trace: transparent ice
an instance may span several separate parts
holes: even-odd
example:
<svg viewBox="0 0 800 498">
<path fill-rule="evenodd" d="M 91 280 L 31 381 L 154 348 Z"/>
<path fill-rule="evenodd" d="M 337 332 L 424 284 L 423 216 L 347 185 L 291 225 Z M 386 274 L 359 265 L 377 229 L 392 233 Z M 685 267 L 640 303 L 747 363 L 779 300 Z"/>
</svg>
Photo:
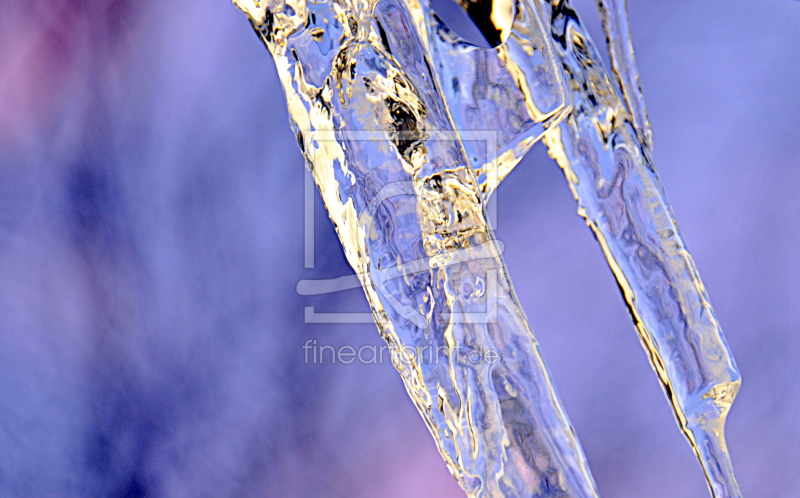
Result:
<svg viewBox="0 0 800 498">
<path fill-rule="evenodd" d="M 478 47 L 459 38 L 442 23 L 425 0 L 233 0 L 247 15 L 274 57 L 283 87 L 292 125 L 350 263 L 362 283 L 380 333 L 395 353 L 391 357 L 451 472 L 469 496 L 595 496 L 599 495 L 578 440 L 559 400 L 533 334 L 516 297 L 485 211 L 492 191 L 540 138 L 563 170 L 584 219 L 597 238 L 628 305 L 638 334 L 682 429 L 701 462 L 713 497 L 740 496 L 724 440 L 724 422 L 741 379 L 695 266 L 680 233 L 651 160 L 652 137 L 633 56 L 624 0 L 598 0 L 615 80 L 602 67 L 597 50 L 567 1 L 505 0 L 461 3 L 492 47 Z"/>
</svg>

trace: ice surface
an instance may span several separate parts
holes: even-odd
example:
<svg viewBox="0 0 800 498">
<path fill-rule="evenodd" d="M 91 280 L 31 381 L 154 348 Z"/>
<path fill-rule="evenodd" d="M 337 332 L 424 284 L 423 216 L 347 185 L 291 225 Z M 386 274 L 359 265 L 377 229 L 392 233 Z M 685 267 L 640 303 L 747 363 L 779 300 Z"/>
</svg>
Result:
<svg viewBox="0 0 800 498">
<path fill-rule="evenodd" d="M 624 1 L 599 2 L 620 98 L 594 47 L 568 2 L 463 3 L 492 47 L 478 47 L 460 39 L 439 20 L 428 3 L 415 0 L 257 1 L 234 0 L 248 15 L 276 61 L 293 127 L 349 261 L 361 281 L 380 332 L 394 353 L 392 358 L 452 473 L 470 496 L 596 496 L 597 491 L 576 436 L 559 401 L 533 335 L 518 302 L 487 221 L 485 204 L 491 193 L 536 141 L 543 139 L 565 174 L 583 217 L 598 239 L 632 314 L 637 331 L 686 436 L 700 459 L 714 496 L 739 496 L 723 434 L 725 418 L 741 381 L 696 268 L 673 217 L 651 159 L 652 138 L 634 60 Z"/>
</svg>

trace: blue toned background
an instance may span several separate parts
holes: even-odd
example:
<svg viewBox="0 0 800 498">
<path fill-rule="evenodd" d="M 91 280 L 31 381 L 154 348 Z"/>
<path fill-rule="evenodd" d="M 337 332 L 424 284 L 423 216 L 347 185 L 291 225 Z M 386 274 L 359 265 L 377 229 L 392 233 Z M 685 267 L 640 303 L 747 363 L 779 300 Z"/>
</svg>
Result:
<svg viewBox="0 0 800 498">
<path fill-rule="evenodd" d="M 391 364 L 305 364 L 302 345 L 381 345 L 374 325 L 304 325 L 304 306 L 325 312 L 367 310 L 361 290 L 314 297 L 298 296 L 297 281 L 350 274 L 332 227 L 317 199 L 316 270 L 303 269 L 303 162 L 292 135 L 272 61 L 242 15 L 226 0 L 183 1 L 53 0 L 0 2 L 0 496 L 250 496 L 461 497 Z M 800 3 L 788 0 L 630 1 L 632 30 L 655 137 L 655 160 L 745 380 L 728 422 L 728 441 L 743 493 L 753 497 L 800 497 L 800 201 Z M 602 492 L 609 497 L 707 497 L 701 470 L 679 430 L 637 339 L 616 285 L 556 166 L 539 144 L 499 189 L 499 237 L 506 245 L 506 262 Z M 577 2 L 597 41 L 602 41 L 592 4 Z"/>
</svg>

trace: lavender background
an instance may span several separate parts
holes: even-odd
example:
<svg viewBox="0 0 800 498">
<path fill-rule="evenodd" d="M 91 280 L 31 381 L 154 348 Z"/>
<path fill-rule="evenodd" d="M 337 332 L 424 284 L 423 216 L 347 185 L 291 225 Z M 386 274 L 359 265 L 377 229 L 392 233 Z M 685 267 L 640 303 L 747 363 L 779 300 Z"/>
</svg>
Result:
<svg viewBox="0 0 800 498">
<path fill-rule="evenodd" d="M 0 496 L 269 496 L 462 497 L 391 365 L 305 364 L 301 345 L 311 338 L 329 346 L 382 344 L 373 325 L 304 325 L 304 305 L 323 311 L 366 311 L 360 289 L 313 298 L 296 295 L 295 285 L 302 278 L 331 278 L 349 273 L 330 223 L 317 201 L 317 269 L 303 269 L 303 163 L 289 128 L 273 63 L 241 14 L 225 0 L 183 1 L 55 0 L 0 2 Z M 744 384 L 728 422 L 728 442 L 745 496 L 800 497 L 800 283 L 800 121 L 800 2 L 785 0 L 629 1 L 637 55 L 655 136 L 657 166 L 743 374 Z M 579 217 L 559 169 L 538 145 L 499 190 L 499 232 L 510 271 L 602 492 L 609 497 L 707 497 L 701 470 L 680 432 L 635 335 L 613 279 L 592 236 Z M 577 2 L 597 41 L 602 40 L 591 4 Z"/>
</svg>

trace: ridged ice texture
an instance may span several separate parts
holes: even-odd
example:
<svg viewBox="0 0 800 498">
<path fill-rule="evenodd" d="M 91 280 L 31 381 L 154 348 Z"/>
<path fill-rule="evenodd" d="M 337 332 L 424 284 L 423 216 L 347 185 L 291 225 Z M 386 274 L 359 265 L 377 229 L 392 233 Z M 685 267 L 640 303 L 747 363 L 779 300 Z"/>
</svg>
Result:
<svg viewBox="0 0 800 498">
<path fill-rule="evenodd" d="M 628 109 L 633 125 L 643 144 L 652 150 L 652 133 L 640 83 L 629 26 L 627 11 L 627 0 L 596 0 L 603 26 L 613 72 Z"/>
<path fill-rule="evenodd" d="M 487 227 L 480 190 L 439 89 L 425 42 L 407 5 L 399 0 L 302 2 L 293 1 L 265 4 L 237 1 L 247 13 L 273 55 L 282 81 L 292 123 L 349 261 L 360 278 L 382 336 L 398 353 L 392 359 L 451 471 L 469 496 L 597 496 L 596 489 L 581 449 L 554 390 L 536 342 L 512 288 L 497 245 Z M 490 360 L 496 352 L 500 361 Z"/>
<path fill-rule="evenodd" d="M 555 1 L 550 19 L 557 53 L 571 89 L 572 110 L 567 118 L 545 136 L 551 154 L 563 169 L 583 216 L 599 241 L 628 305 L 644 347 L 673 407 L 679 423 L 703 466 L 711 492 L 716 497 L 740 497 L 724 437 L 724 422 L 740 384 L 740 376 L 694 263 L 678 228 L 651 160 L 648 147 L 638 135 L 632 120 L 602 67 L 596 50 L 568 3 Z"/>
<path fill-rule="evenodd" d="M 526 0 L 517 2 L 513 23 L 503 43 L 493 48 L 478 47 L 463 40 L 444 25 L 432 10 L 427 0 L 420 3 L 426 23 L 425 29 L 441 85 L 441 89 L 456 126 L 463 138 L 464 147 L 486 198 L 516 165 L 545 131 L 559 123 L 568 111 L 568 89 L 553 52 L 552 41 L 548 35 L 549 27 L 542 24 L 543 15 L 537 11 L 541 6 Z M 470 136 L 486 139 L 486 135 L 477 133 L 483 131 L 494 132 L 494 141 L 470 140 Z"/>
<path fill-rule="evenodd" d="M 702 462 L 713 496 L 739 496 L 723 436 L 725 418 L 741 382 L 691 257 L 679 232 L 650 159 L 652 138 L 634 60 L 624 0 L 598 0 L 621 100 L 576 16 L 566 2 L 522 0 L 512 10 L 502 3 L 490 4 L 492 14 L 512 12 L 496 24 L 499 46 L 486 50 L 461 41 L 440 22 L 426 2 L 393 0 L 369 3 L 268 4 L 236 1 L 248 13 L 276 59 L 300 145 L 308 159 L 350 261 L 364 285 L 381 332 L 390 344 L 437 352 L 432 356 L 397 356 L 394 361 L 452 471 L 469 495 L 586 496 L 597 494 L 578 445 L 559 404 L 486 225 L 480 205 L 535 141 L 544 136 L 551 152 L 565 172 L 580 209 L 600 243 L 629 306 L 642 342 L 673 406 L 680 425 Z M 495 366 L 468 364 L 467 355 L 491 350 L 500 352 L 501 361 Z M 474 132 L 496 131 L 496 149 L 475 147 Z"/>
<path fill-rule="evenodd" d="M 476 172 L 485 171 L 494 159 L 503 179 L 543 131 L 551 153 L 563 168 L 583 215 L 596 235 L 623 292 L 646 351 L 674 409 L 680 425 L 699 458 L 714 496 L 739 496 L 724 439 L 724 421 L 741 380 L 693 262 L 685 246 L 651 162 L 652 136 L 633 54 L 625 0 L 597 0 L 612 66 L 622 99 L 616 93 L 593 45 L 569 5 L 519 0 L 516 19 L 506 43 L 493 49 L 476 48 L 449 32 L 423 2 L 432 53 L 436 55 L 444 95 L 459 129 L 475 129 L 476 123 L 491 123 L 501 131 L 497 157 L 469 158 Z M 537 113 L 529 113 L 530 119 L 509 120 L 508 116 L 524 116 L 525 102 L 543 101 L 530 88 L 546 89 L 544 95 L 561 103 L 551 120 L 536 120 Z M 534 32 L 542 24 L 553 27 L 548 34 Z M 490 196 L 495 183 L 486 182 L 485 197 Z M 561 84 L 568 88 L 566 95 L 560 95 Z M 452 78 L 459 85 L 448 86 Z"/>
</svg>

